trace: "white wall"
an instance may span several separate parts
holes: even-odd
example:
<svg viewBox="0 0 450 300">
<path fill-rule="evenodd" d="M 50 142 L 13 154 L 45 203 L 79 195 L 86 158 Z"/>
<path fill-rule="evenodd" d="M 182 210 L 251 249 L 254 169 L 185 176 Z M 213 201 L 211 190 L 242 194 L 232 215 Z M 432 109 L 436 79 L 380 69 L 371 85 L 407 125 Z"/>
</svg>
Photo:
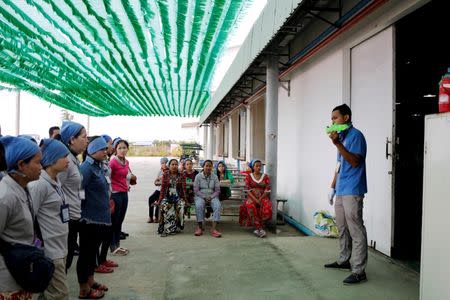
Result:
<svg viewBox="0 0 450 300">
<path fill-rule="evenodd" d="M 282 79 L 291 79 L 291 96 L 287 97 L 287 91 L 279 87 L 279 117 L 278 167 L 277 194 L 288 199 L 288 214 L 311 230 L 313 229 L 313 215 L 315 211 L 322 209 L 335 210 L 328 205 L 326 198 L 331 182 L 335 165 L 336 155 L 336 150 L 325 133 L 324 127 L 331 122 L 330 117 L 332 108 L 343 103 L 349 103 L 350 93 L 350 49 L 360 43 L 383 30 L 429 0 L 413 0 L 409 1 L 390 1 L 381 8 L 367 16 L 357 25 L 344 33 L 337 39 L 321 50 L 295 71 Z M 393 216 L 389 215 L 384 217 L 390 221 Z M 369 144 L 368 151 L 371 149 Z"/>
<path fill-rule="evenodd" d="M 331 123 L 331 110 L 336 106 L 342 103 L 342 90 L 343 56 L 342 51 L 337 51 L 325 55 L 305 65 L 291 76 L 291 94 L 289 98 L 284 88 L 279 87 L 279 107 L 278 128 L 279 132 L 278 153 L 278 195 L 287 198 L 288 214 L 301 223 L 311 229 L 313 228 L 313 215 L 316 210 L 325 209 L 331 209 L 326 198 L 331 182 L 335 166 L 336 156 L 336 150 L 325 132 L 325 126 Z"/>
</svg>

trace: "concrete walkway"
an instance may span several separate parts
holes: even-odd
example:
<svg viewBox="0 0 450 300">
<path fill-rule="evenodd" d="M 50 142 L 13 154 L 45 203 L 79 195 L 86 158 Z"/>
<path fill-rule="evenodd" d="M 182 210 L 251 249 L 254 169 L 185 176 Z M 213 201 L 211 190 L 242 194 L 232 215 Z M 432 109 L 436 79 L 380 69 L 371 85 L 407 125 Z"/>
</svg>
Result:
<svg viewBox="0 0 450 300">
<path fill-rule="evenodd" d="M 206 234 L 200 237 L 194 237 L 195 217 L 187 221 L 184 232 L 176 236 L 161 238 L 156 233 L 156 224 L 146 224 L 148 214 L 147 205 L 147 197 L 153 190 L 153 178 L 157 171 L 159 160 L 155 158 L 131 158 L 131 167 L 138 177 L 138 185 L 134 187 L 130 194 L 130 203 L 124 227 L 131 236 L 121 244 L 132 252 L 126 257 L 109 257 L 120 264 L 113 274 L 95 274 L 96 280 L 110 286 L 105 299 L 306 299 L 394 299 L 419 299 L 419 275 L 394 263 L 388 258 L 371 250 L 367 270 L 368 282 L 355 286 L 343 286 L 342 281 L 350 272 L 337 270 L 325 270 L 322 264 L 334 261 L 337 253 L 337 240 L 324 238 L 304 237 L 287 225 L 277 227 L 282 231 L 277 235 L 269 234 L 267 238 L 260 239 L 253 236 L 251 230 L 238 227 L 236 217 L 226 217 L 220 227 L 224 237 L 216 239 Z M 69 280 L 71 299 L 76 299 L 78 295 L 78 286 L 76 278 L 76 269 L 74 265 L 69 272 Z"/>
</svg>

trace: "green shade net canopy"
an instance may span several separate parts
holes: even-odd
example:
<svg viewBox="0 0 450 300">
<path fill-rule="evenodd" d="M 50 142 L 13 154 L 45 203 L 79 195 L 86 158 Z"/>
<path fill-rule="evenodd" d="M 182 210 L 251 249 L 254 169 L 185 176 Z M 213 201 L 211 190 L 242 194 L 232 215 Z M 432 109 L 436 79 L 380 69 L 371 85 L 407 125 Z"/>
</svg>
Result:
<svg viewBox="0 0 450 300">
<path fill-rule="evenodd" d="M 148 116 L 199 116 L 210 100 L 210 84 L 218 60 L 230 35 L 249 7 L 250 0 L 0 0 L 0 88 L 25 90 L 61 107 L 77 112 L 94 116 L 121 115 Z"/>
</svg>

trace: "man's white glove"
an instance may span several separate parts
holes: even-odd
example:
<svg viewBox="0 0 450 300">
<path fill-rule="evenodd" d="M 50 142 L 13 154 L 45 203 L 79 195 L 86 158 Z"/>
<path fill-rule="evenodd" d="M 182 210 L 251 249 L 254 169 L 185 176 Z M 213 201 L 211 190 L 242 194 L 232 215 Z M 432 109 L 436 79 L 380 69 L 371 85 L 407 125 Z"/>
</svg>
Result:
<svg viewBox="0 0 450 300">
<path fill-rule="evenodd" d="M 328 195 L 328 200 L 330 205 L 333 206 L 334 200 L 333 200 L 336 193 L 336 190 L 334 188 L 330 188 Z"/>
</svg>

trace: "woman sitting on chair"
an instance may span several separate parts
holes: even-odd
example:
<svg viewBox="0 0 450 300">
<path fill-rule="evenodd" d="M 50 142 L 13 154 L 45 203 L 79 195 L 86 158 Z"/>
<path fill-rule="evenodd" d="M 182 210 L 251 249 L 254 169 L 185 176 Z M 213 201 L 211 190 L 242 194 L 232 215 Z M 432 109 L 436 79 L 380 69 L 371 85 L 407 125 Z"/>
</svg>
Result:
<svg viewBox="0 0 450 300">
<path fill-rule="evenodd" d="M 215 172 L 218 177 L 220 183 L 225 183 L 230 186 L 221 186 L 220 189 L 220 193 L 219 197 L 220 201 L 226 200 L 230 198 L 231 196 L 231 190 L 230 185 L 234 183 L 234 178 L 231 173 L 227 168 L 225 162 L 221 161 L 219 163 L 218 161 L 216 168 L 216 172 Z"/>
<path fill-rule="evenodd" d="M 195 194 L 193 188 L 193 183 L 195 180 L 195 178 L 199 172 L 197 170 L 193 169 L 193 164 L 192 160 L 189 158 L 185 160 L 185 164 L 186 170 L 185 168 L 184 174 L 186 178 L 186 182 L 191 184 L 186 186 L 187 196 L 186 194 L 187 202 L 188 207 L 194 203 Z"/>
<path fill-rule="evenodd" d="M 203 164 L 203 171 L 196 176 L 194 183 L 196 214 L 198 226 L 195 232 L 196 237 L 202 235 L 204 226 L 203 224 L 205 216 L 205 205 L 211 205 L 213 212 L 213 221 L 211 231 L 211 235 L 214 237 L 221 237 L 221 233 L 216 228 L 217 224 L 220 220 L 221 208 L 221 204 L 218 197 L 220 192 L 220 184 L 217 175 L 213 174 L 212 170 L 213 164 L 211 160 L 205 160 Z"/>
<path fill-rule="evenodd" d="M 259 237 L 263 238 L 267 234 L 263 229 L 263 223 L 266 221 L 271 219 L 272 215 L 272 206 L 269 195 L 270 195 L 270 180 L 268 175 L 261 173 L 262 164 L 260 160 L 253 160 L 250 164 L 252 171 L 245 179 L 245 185 L 247 192 L 247 198 L 241 206 L 240 211 L 239 223 L 243 226 L 255 226 L 254 234 Z"/>
<path fill-rule="evenodd" d="M 158 229 L 158 233 L 161 237 L 165 237 L 170 234 L 175 234 L 184 228 L 184 208 L 186 201 L 186 179 L 184 175 L 178 171 L 178 161 L 172 158 L 169 162 L 169 169 L 165 171 L 162 180 L 161 190 L 159 199 L 157 203 L 160 207 L 160 220 Z"/>
</svg>

